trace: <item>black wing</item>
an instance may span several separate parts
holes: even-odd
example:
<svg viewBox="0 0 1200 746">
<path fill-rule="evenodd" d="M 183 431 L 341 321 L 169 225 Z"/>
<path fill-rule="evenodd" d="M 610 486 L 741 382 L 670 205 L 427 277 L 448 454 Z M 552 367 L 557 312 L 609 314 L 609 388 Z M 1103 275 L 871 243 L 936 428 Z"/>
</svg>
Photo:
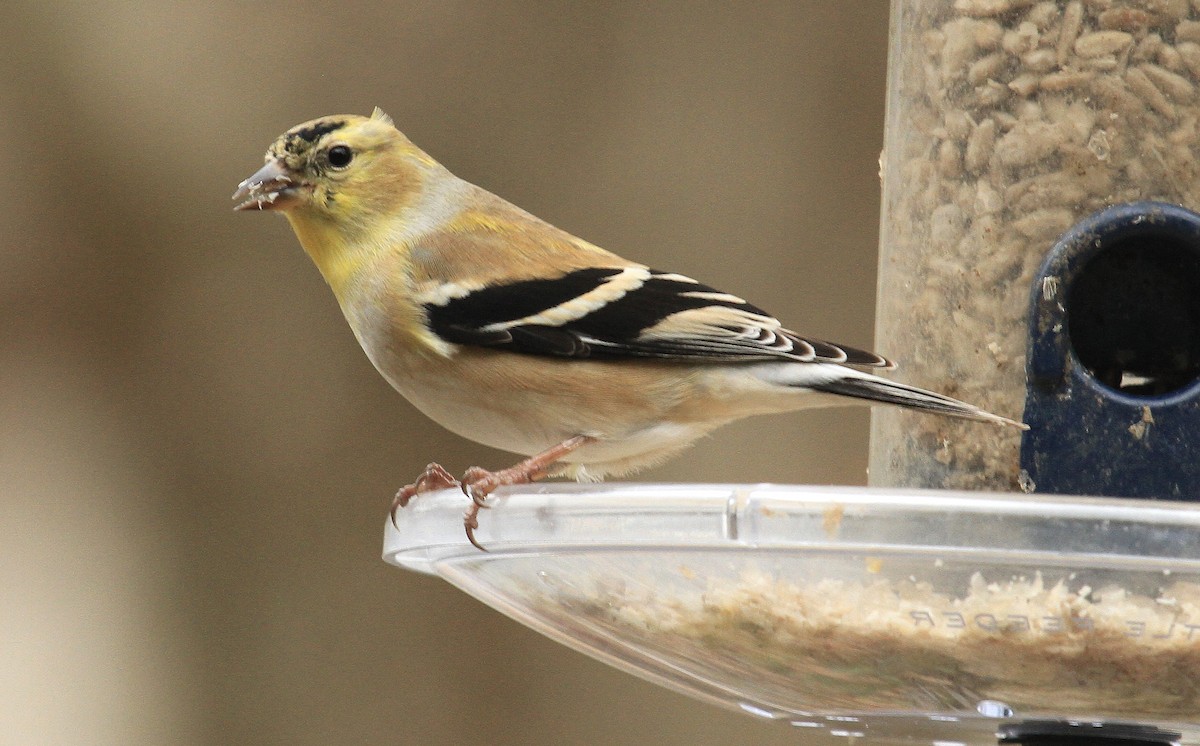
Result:
<svg viewBox="0 0 1200 746">
<path fill-rule="evenodd" d="M 445 341 L 458 344 L 503 348 L 526 354 L 603 359 L 637 357 L 723 361 L 786 359 L 808 362 L 832 362 L 874 367 L 891 366 L 887 360 L 873 353 L 802 337 L 784 328 L 773 316 L 737 297 L 714 289 L 679 274 L 658 272 L 641 267 L 579 269 L 553 279 L 534 279 L 464 291 L 433 293 L 438 299 L 424 304 L 432 330 Z"/>
</svg>

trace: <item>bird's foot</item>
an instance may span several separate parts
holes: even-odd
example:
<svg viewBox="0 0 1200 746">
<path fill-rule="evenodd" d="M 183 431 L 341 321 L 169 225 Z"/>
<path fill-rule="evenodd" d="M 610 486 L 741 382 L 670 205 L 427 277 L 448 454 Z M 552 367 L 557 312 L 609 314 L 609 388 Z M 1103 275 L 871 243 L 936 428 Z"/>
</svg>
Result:
<svg viewBox="0 0 1200 746">
<path fill-rule="evenodd" d="M 459 481 L 440 465 L 436 463 L 430 463 L 414 483 L 405 486 L 398 491 L 393 499 L 390 513 L 393 525 L 396 525 L 396 515 L 399 509 L 406 507 L 410 500 L 420 494 L 459 486 Z"/>
<path fill-rule="evenodd" d="M 464 515 L 464 526 L 467 537 L 471 544 L 482 551 L 487 551 L 476 539 L 474 533 L 478 526 L 478 515 L 481 509 L 489 508 L 485 499 L 497 488 L 501 486 L 531 483 L 545 476 L 545 465 L 528 460 L 511 467 L 494 473 L 479 467 L 471 467 L 465 473 L 461 481 L 461 489 L 473 502 Z"/>
<path fill-rule="evenodd" d="M 578 435 L 570 438 L 509 468 L 494 472 L 477 467 L 468 468 L 460 482 L 456 480 L 444 469 L 435 463 L 428 466 L 423 474 L 415 483 L 400 490 L 393 501 L 392 518 L 394 523 L 396 511 L 406 505 L 414 496 L 423 492 L 457 486 L 471 499 L 472 503 L 464 515 L 463 522 L 467 537 L 471 544 L 482 551 L 487 551 L 477 540 L 474 532 L 479 528 L 478 515 L 481 509 L 487 508 L 486 499 L 497 487 L 530 483 L 545 477 L 553 465 L 566 456 L 579 448 L 595 441 L 591 436 Z"/>
</svg>

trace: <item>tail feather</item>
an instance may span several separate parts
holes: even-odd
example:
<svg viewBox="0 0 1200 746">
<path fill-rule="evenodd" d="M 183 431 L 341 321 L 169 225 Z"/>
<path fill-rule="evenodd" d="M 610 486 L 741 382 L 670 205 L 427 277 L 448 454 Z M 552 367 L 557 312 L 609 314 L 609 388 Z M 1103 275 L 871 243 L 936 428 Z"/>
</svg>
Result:
<svg viewBox="0 0 1200 746">
<path fill-rule="evenodd" d="M 992 422 L 1025 430 L 1029 429 L 1027 425 L 986 411 L 978 407 L 944 395 L 869 375 L 859 374 L 863 376 L 843 377 L 828 381 L 807 384 L 812 389 L 826 393 L 841 395 L 972 420 Z"/>
</svg>

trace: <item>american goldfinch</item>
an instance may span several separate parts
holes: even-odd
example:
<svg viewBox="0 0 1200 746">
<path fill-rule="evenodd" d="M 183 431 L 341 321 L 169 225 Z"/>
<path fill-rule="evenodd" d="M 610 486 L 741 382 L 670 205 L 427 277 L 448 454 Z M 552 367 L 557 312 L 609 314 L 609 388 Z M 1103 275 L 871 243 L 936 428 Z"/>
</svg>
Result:
<svg viewBox="0 0 1200 746">
<path fill-rule="evenodd" d="M 494 488 L 554 475 L 589 481 L 629 473 L 663 461 L 721 425 L 743 417 L 849 402 L 881 403 L 1018 427 L 1023 425 L 952 398 L 888 380 L 864 371 L 894 366 L 874 353 L 800 336 L 748 301 L 675 273 L 654 270 L 586 242 L 453 175 L 399 132 L 378 108 L 370 117 L 339 115 L 315 119 L 288 130 L 269 147 L 264 166 L 237 187 L 235 209 L 281 211 L 332 290 L 359 343 L 381 375 L 420 411 L 455 433 L 482 444 L 529 456 L 513 467 L 495 473 L 472 467 L 459 482 L 436 464 L 397 494 L 392 513 L 421 491 L 459 485 L 474 501 L 464 520 L 471 541 L 483 500 Z"/>
</svg>

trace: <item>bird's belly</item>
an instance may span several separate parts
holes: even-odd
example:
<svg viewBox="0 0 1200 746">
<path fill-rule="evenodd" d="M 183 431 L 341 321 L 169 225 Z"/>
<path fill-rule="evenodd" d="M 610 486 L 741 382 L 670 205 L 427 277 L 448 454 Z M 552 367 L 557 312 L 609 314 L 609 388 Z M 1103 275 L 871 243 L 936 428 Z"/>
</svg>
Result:
<svg viewBox="0 0 1200 746">
<path fill-rule="evenodd" d="M 390 354 L 376 350 L 367 353 L 390 384 L 421 412 L 450 431 L 481 444 L 522 455 L 533 455 L 580 434 L 596 440 L 565 458 L 564 462 L 586 466 L 586 472 L 568 471 L 569 476 L 584 478 L 624 473 L 662 460 L 720 424 L 715 422 L 679 421 L 670 416 L 679 396 L 679 381 L 647 366 L 617 366 L 597 361 L 569 361 L 485 350 L 460 350 L 454 358 Z"/>
<path fill-rule="evenodd" d="M 541 416 L 547 408 L 539 408 L 508 411 L 489 397 L 461 397 L 450 403 L 440 396 L 425 397 L 420 393 L 405 392 L 406 398 L 424 414 L 455 434 L 493 448 L 523 455 L 536 454 L 577 435 L 588 435 L 596 440 L 565 457 L 563 462 L 585 467 L 585 471 L 570 471 L 570 476 L 585 479 L 629 472 L 661 461 L 708 432 L 712 428 L 669 422 L 623 424 L 619 426 L 602 424 L 609 420 L 605 412 L 573 411 L 570 417 Z"/>
<path fill-rule="evenodd" d="M 392 384 L 410 403 L 430 419 L 459 436 L 490 447 L 524 455 L 532 455 L 571 437 L 566 428 L 538 416 L 536 411 L 513 412 L 486 392 L 463 390 L 438 382 L 434 385 L 423 386 L 410 380 L 404 386 Z"/>
</svg>

